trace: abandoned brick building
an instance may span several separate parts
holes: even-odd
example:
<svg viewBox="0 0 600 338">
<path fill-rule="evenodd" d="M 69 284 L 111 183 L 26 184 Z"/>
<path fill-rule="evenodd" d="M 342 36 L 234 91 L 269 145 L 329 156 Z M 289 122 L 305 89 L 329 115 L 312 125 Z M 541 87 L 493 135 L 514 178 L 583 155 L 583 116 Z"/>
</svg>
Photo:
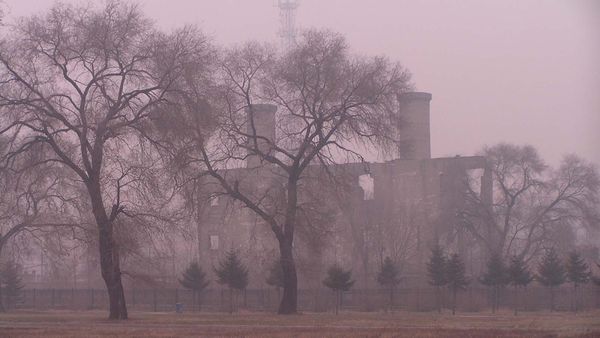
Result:
<svg viewBox="0 0 600 338">
<path fill-rule="evenodd" d="M 318 209 L 316 220 L 304 222 L 297 227 L 294 248 L 300 288 L 319 288 L 328 266 L 334 262 L 352 269 L 357 288 L 376 288 L 376 274 L 382 260 L 388 256 L 400 264 L 406 283 L 413 283 L 424 276 L 425 266 L 432 245 L 439 242 L 466 256 L 468 265 L 469 244 L 461 232 L 457 212 L 464 203 L 465 179 L 474 177 L 479 183 L 479 193 L 491 199 L 492 177 L 486 167 L 484 158 L 479 156 L 439 158 L 431 158 L 430 143 L 430 107 L 431 93 L 412 92 L 399 95 L 400 117 L 405 124 L 400 135 L 401 150 L 396 158 L 380 163 L 348 163 L 335 165 L 330 169 L 340 181 L 346 182 L 343 189 L 336 183 L 325 183 L 318 165 L 309 168 L 302 195 Z M 219 192 L 217 184 L 201 208 L 202 212 L 198 226 L 198 250 L 200 262 L 205 267 L 216 266 L 227 250 L 237 250 L 250 269 L 250 288 L 265 288 L 265 275 L 279 255 L 277 242 L 270 228 L 253 212 Z M 249 157 L 247 167 L 230 169 L 233 175 L 246 178 L 253 188 L 278 185 L 277 176 L 267 168 L 256 165 L 257 158 Z M 257 105 L 254 110 L 257 133 L 274 138 L 276 106 Z M 277 194 L 277 189 L 267 190 L 271 194 Z"/>
</svg>

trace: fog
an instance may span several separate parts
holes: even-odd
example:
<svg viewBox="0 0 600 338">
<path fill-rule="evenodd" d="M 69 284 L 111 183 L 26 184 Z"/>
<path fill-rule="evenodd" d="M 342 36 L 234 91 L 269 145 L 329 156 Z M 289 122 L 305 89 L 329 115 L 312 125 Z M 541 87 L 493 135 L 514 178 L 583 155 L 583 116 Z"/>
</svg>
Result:
<svg viewBox="0 0 600 338">
<path fill-rule="evenodd" d="M 547 161 L 554 165 L 566 153 L 575 153 L 600 164 L 600 53 L 600 2 L 592 0 L 559 1 L 523 0 L 493 1 L 413 1 L 379 0 L 375 1 L 303 0 L 297 10 L 297 24 L 299 28 L 328 28 L 345 35 L 355 52 L 370 55 L 386 55 L 391 59 L 400 61 L 411 71 L 418 90 L 432 93 L 432 157 L 473 154 L 483 146 L 503 141 L 536 146 Z M 168 29 L 189 23 L 198 25 L 218 43 L 229 45 L 250 40 L 278 41 L 279 15 L 274 0 L 237 1 L 231 0 L 173 1 L 143 0 L 143 10 L 161 26 Z M 30 14 L 51 6 L 52 0 L 25 1 L 7 0 L 9 18 Z"/>
<path fill-rule="evenodd" d="M 376 328 L 394 334 L 409 328 L 429 336 L 477 331 L 476 336 L 549 334 L 600 333 L 600 132 L 600 1 L 515 0 L 475 1 L 212 0 L 68 2 L 0 0 L 0 326 L 22 336 L 34 329 L 56 328 L 56 335 L 84 336 L 97 329 L 128 337 L 132 326 L 106 324 L 94 310 L 106 310 L 111 321 L 135 318 L 140 334 L 155 329 L 157 336 L 229 334 L 290 334 L 308 329 L 317 336 L 371 333 Z M 282 38 L 284 6 L 294 7 L 295 34 Z M 495 319 L 481 327 L 487 315 Z M 336 321 L 341 313 L 349 322 Z M 185 313 L 186 321 L 173 320 Z"/>
</svg>

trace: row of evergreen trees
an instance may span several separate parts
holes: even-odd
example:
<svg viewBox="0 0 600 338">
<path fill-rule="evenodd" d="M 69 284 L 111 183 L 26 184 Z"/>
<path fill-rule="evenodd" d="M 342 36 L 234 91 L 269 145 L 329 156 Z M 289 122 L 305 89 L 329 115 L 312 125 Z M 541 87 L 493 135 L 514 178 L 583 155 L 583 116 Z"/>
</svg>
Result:
<svg viewBox="0 0 600 338">
<path fill-rule="evenodd" d="M 240 291 L 245 290 L 248 284 L 248 268 L 243 264 L 235 251 L 229 251 L 217 267 L 213 268 L 217 278 L 217 282 L 222 285 L 227 286 L 230 292 L 230 313 L 234 312 L 234 291 L 236 298 Z M 200 309 L 200 295 L 203 290 L 207 288 L 210 283 L 206 274 L 196 262 L 192 262 L 183 273 L 182 277 L 179 281 L 183 287 L 193 291 L 193 302 L 196 309 Z M 353 286 L 354 282 L 352 279 L 350 270 L 345 270 L 335 263 L 328 270 L 327 277 L 323 280 L 323 284 L 336 292 L 336 300 L 335 309 L 336 315 L 341 304 L 341 296 L 342 292 L 347 291 Z M 276 261 L 270 268 L 266 281 L 270 285 L 279 288 L 283 287 L 283 273 L 280 261 Z"/>
<path fill-rule="evenodd" d="M 590 268 L 581 256 L 576 252 L 571 252 L 563 265 L 555 249 L 551 248 L 546 251 L 539 264 L 535 275 L 530 271 L 526 263 L 522 258 L 513 256 L 507 265 L 500 255 L 494 253 L 488 260 L 485 273 L 479 278 L 479 282 L 491 288 L 492 294 L 492 311 L 495 312 L 499 308 L 501 290 L 508 285 L 513 286 L 515 295 L 514 311 L 516 315 L 519 306 L 518 301 L 518 295 L 519 289 L 525 289 L 534 279 L 550 290 L 550 307 L 553 312 L 555 308 L 555 289 L 566 282 L 572 283 L 573 287 L 572 309 L 576 312 L 578 308 L 577 293 L 579 287 L 589 282 L 592 277 Z M 457 292 L 466 288 L 470 282 L 465 273 L 464 265 L 457 253 L 448 257 L 440 247 L 435 247 L 427 264 L 429 284 L 437 288 L 437 295 L 438 311 L 441 311 L 441 288 L 446 286 L 452 291 L 452 313 L 455 314 Z M 600 279 L 594 279 L 596 283 L 600 283 Z"/>
<path fill-rule="evenodd" d="M 555 309 L 555 288 L 567 282 L 573 284 L 573 309 L 577 312 L 577 291 L 580 286 L 589 282 L 592 276 L 589 266 L 577 252 L 570 253 L 564 265 L 554 249 L 548 249 L 539 264 L 535 275 L 531 272 L 523 258 L 512 256 L 507 264 L 500 255 L 492 255 L 487 263 L 486 270 L 477 280 L 491 289 L 492 312 L 496 311 L 500 305 L 501 290 L 509 285 L 513 287 L 515 298 L 514 310 L 516 315 L 519 307 L 518 300 L 519 290 L 524 290 L 534 279 L 550 290 L 551 311 Z M 429 284 L 435 287 L 438 312 L 442 310 L 442 294 L 445 287 L 451 292 L 452 299 L 451 308 L 455 315 L 458 292 L 467 288 L 471 281 L 467 275 L 463 261 L 458 254 L 447 255 L 441 247 L 433 247 L 427 266 Z M 230 292 L 230 312 L 234 311 L 234 290 L 236 296 L 248 286 L 248 269 L 242 262 L 235 251 L 229 251 L 217 267 L 213 268 L 219 284 L 227 286 Z M 351 271 L 334 263 L 328 270 L 322 284 L 335 292 L 335 312 L 338 313 L 341 304 L 343 292 L 348 291 L 354 284 Z M 389 292 L 389 307 L 394 305 L 394 290 L 402 280 L 398 266 L 387 256 L 383 262 L 377 275 L 377 282 Z M 206 275 L 197 263 L 192 263 L 185 271 L 180 282 L 182 286 L 194 292 L 194 303 L 200 305 L 199 294 L 210 284 Z M 266 278 L 266 284 L 279 288 L 283 287 L 283 275 L 280 262 L 276 260 L 271 267 Z M 594 281 L 600 284 L 600 278 Z"/>
<path fill-rule="evenodd" d="M 239 292 L 245 290 L 248 284 L 248 268 L 243 264 L 235 251 L 228 251 L 222 261 L 220 261 L 218 267 L 212 267 L 217 277 L 217 283 L 228 287 L 230 304 L 229 305 L 230 313 L 234 312 L 234 292 L 237 299 Z M 183 287 L 193 291 L 193 307 L 200 309 L 201 304 L 200 299 L 200 295 L 203 290 L 207 288 L 210 283 L 206 274 L 196 262 L 192 262 L 184 272 L 179 282 Z"/>
</svg>

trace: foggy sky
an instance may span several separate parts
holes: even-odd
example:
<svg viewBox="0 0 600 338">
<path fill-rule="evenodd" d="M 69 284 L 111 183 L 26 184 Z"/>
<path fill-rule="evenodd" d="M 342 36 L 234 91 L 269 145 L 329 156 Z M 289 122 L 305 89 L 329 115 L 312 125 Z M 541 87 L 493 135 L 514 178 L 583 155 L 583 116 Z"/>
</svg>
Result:
<svg viewBox="0 0 600 338">
<path fill-rule="evenodd" d="M 343 0 L 301 0 L 297 13 L 297 23 L 300 28 L 327 28 L 344 34 L 354 52 L 367 55 L 387 55 L 390 59 L 399 61 L 412 72 L 417 90 L 432 92 L 432 153 L 434 157 L 472 154 L 486 144 L 490 145 L 503 141 L 520 144 L 533 144 L 550 164 L 556 164 L 563 154 L 574 152 L 600 165 L 600 0 L 498 0 L 494 1 L 464 0 L 457 1 Z M 218 43 L 226 45 L 252 40 L 278 41 L 279 16 L 275 0 L 147 0 L 140 1 L 147 15 L 155 20 L 160 27 L 168 29 L 188 23 L 197 24 Z M 8 19 L 37 12 L 51 6 L 53 0 L 4 0 L 9 10 Z"/>
</svg>

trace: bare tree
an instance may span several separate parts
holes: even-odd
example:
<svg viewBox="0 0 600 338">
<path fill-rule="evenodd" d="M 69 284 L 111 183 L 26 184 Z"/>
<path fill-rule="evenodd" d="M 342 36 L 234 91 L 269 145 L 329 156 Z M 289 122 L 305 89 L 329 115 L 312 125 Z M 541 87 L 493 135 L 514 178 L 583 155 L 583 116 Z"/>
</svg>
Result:
<svg viewBox="0 0 600 338">
<path fill-rule="evenodd" d="M 600 192 L 600 179 L 597 169 L 591 164 L 573 155 L 565 156 L 558 169 L 552 169 L 546 166 L 533 147 L 501 144 L 483 150 L 493 175 L 494 185 L 494 196 L 491 204 L 481 200 L 475 189 L 470 186 L 468 190 L 468 206 L 461 211 L 466 229 L 488 252 L 505 256 L 513 255 L 526 260 L 538 254 L 544 246 L 556 245 L 557 233 L 561 228 L 594 227 L 599 224 L 600 218 L 596 208 Z"/>
<path fill-rule="evenodd" d="M 60 240 L 70 234 L 70 238 L 75 237 L 76 230 L 82 227 L 81 222 L 72 214 L 73 204 L 73 199 L 66 194 L 64 187 L 68 180 L 56 167 L 48 163 L 39 167 L 29 169 L 28 165 L 32 159 L 31 157 L 19 162 L 23 167 L 0 168 L 0 259 L 6 250 L 12 248 L 12 252 L 19 251 L 23 243 L 30 245 L 32 240 L 42 245 L 50 241 L 65 244 Z M 2 311 L 2 298 L 0 294 L 0 311 Z"/>
<path fill-rule="evenodd" d="M 398 127 L 397 108 L 397 95 L 408 88 L 409 75 L 399 66 L 380 57 L 368 58 L 351 55 L 344 39 L 339 35 L 325 31 L 308 31 L 303 34 L 298 45 L 285 55 L 277 55 L 268 47 L 252 43 L 226 52 L 220 67 L 219 78 L 219 102 L 212 103 L 217 112 L 218 128 L 210 142 L 204 142 L 202 130 L 192 133 L 179 132 L 184 136 L 189 136 L 183 144 L 188 145 L 179 152 L 182 162 L 204 174 L 209 175 L 220 186 L 220 190 L 257 214 L 271 229 L 278 242 L 284 280 L 283 296 L 278 311 L 281 315 L 297 312 L 297 281 L 296 266 L 292 248 L 302 200 L 303 182 L 312 164 L 319 165 L 324 171 L 332 164 L 351 158 L 358 161 L 362 157 L 348 145 L 355 143 L 393 146 Z M 259 114 L 265 109 L 272 109 L 258 103 L 277 106 L 275 133 L 268 135 L 261 130 Z M 248 160 L 248 170 L 229 170 L 241 164 L 244 160 Z M 183 124 L 191 128 L 196 124 L 193 115 Z"/>
<path fill-rule="evenodd" d="M 2 160 L 6 164 L 35 147 L 43 147 L 49 155 L 32 164 L 56 163 L 72 171 L 85 188 L 98 232 L 101 272 L 109 294 L 111 319 L 127 319 L 127 311 L 121 278 L 120 249 L 115 240 L 116 225 L 120 215 L 145 216 L 146 212 L 137 212 L 136 207 L 143 206 L 150 197 L 159 195 L 157 186 L 147 185 L 147 178 L 160 178 L 159 168 L 162 161 L 150 150 L 159 142 L 145 134 L 144 125 L 151 115 L 186 95 L 183 78 L 193 76 L 210 54 L 206 39 L 191 27 L 165 34 L 156 31 L 136 6 L 110 1 L 103 8 L 57 5 L 44 15 L 23 19 L 13 28 L 7 41 L 2 41 L 0 56 L 0 108 L 2 112 L 0 133 L 10 140 L 10 148 Z"/>
</svg>

